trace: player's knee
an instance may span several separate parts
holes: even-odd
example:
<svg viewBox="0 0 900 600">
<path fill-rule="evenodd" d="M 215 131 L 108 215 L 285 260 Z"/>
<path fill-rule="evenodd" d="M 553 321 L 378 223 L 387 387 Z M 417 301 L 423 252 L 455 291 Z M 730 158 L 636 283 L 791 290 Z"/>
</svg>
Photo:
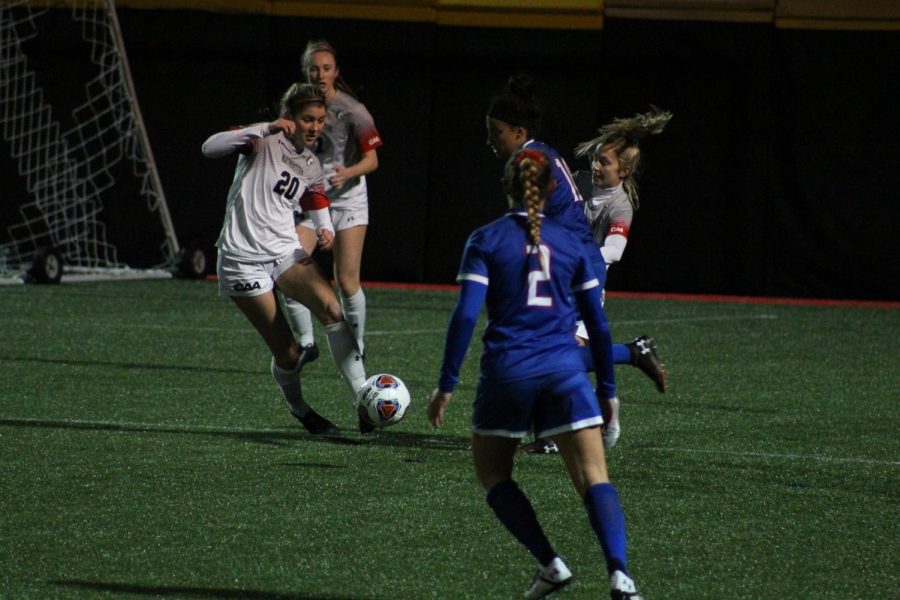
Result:
<svg viewBox="0 0 900 600">
<path fill-rule="evenodd" d="M 338 278 L 338 284 L 342 294 L 345 298 L 349 298 L 355 295 L 360 290 L 360 284 L 358 275 L 355 276 L 351 275 L 340 275 Z"/>
<path fill-rule="evenodd" d="M 320 318 L 323 325 L 328 325 L 342 321 L 344 319 L 342 309 L 340 303 L 335 296 L 329 299 L 324 303 L 323 312 Z"/>
</svg>

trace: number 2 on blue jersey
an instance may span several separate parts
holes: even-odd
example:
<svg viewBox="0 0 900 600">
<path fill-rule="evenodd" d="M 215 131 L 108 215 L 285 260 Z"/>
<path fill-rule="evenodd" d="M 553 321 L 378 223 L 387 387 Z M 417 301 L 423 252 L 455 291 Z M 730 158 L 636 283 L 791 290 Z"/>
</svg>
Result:
<svg viewBox="0 0 900 600">
<path fill-rule="evenodd" d="M 539 255 L 541 268 L 529 271 L 528 278 L 529 283 L 527 305 L 529 306 L 548 307 L 553 305 L 553 300 L 551 295 L 540 295 L 542 286 L 539 284 L 550 280 L 550 248 L 541 244 L 538 246 L 528 245 L 525 252 L 529 255 Z"/>
</svg>

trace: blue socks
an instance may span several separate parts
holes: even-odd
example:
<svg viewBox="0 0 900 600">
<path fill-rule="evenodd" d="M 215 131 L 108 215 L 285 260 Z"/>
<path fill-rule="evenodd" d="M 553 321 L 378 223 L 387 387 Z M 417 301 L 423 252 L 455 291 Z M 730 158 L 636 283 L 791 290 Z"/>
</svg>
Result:
<svg viewBox="0 0 900 600">
<path fill-rule="evenodd" d="M 614 344 L 612 346 L 612 360 L 613 364 L 632 364 L 631 352 L 629 348 L 626 344 Z M 582 356 L 586 372 L 594 372 L 594 364 L 592 355 L 589 344 L 585 344 L 582 348 Z"/>
<path fill-rule="evenodd" d="M 513 480 L 507 480 L 497 484 L 487 492 L 486 501 L 497 517 L 516 539 L 525 546 L 528 550 L 543 567 L 550 564 L 556 555 L 549 541 L 543 532 L 530 502 Z"/>
<path fill-rule="evenodd" d="M 624 516 L 615 486 L 610 483 L 593 484 L 586 492 L 583 499 L 591 525 L 600 543 L 607 561 L 607 569 L 610 574 L 618 570 L 628 575 L 626 552 L 626 544 L 625 521 Z"/>
<path fill-rule="evenodd" d="M 549 541 L 543 532 L 532 506 L 527 498 L 513 480 L 507 480 L 496 485 L 488 491 L 485 499 L 497 517 L 516 539 L 544 566 L 550 564 L 556 555 Z M 628 576 L 625 521 L 617 491 L 614 485 L 610 483 L 593 484 L 585 493 L 583 499 L 591 526 L 595 533 L 606 558 L 608 572 L 621 571 Z"/>
</svg>

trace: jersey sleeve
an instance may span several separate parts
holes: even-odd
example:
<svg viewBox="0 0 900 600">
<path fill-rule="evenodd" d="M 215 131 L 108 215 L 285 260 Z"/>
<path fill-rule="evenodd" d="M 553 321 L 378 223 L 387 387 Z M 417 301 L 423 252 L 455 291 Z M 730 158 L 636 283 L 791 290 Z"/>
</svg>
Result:
<svg viewBox="0 0 900 600">
<path fill-rule="evenodd" d="M 364 105 L 358 104 L 354 109 L 352 115 L 352 121 L 356 133 L 357 143 L 362 153 L 368 152 L 382 146 L 382 140 L 371 115 Z"/>
<path fill-rule="evenodd" d="M 217 158 L 229 155 L 237 151 L 245 154 L 256 150 L 253 143 L 269 135 L 268 123 L 258 123 L 253 125 L 221 132 L 209 137 L 202 146 L 202 153 L 209 158 Z"/>
<path fill-rule="evenodd" d="M 610 212 L 608 225 L 603 233 L 603 243 L 601 249 L 606 265 L 608 266 L 617 262 L 622 259 L 626 245 L 633 217 L 633 210 L 631 205 L 616 207 Z"/>
<path fill-rule="evenodd" d="M 301 196 L 299 203 L 301 209 L 311 220 L 315 229 L 325 229 L 334 232 L 334 227 L 329 210 L 330 202 L 320 183 L 319 185 L 308 187 Z"/>
<path fill-rule="evenodd" d="M 325 209 L 329 207 L 331 203 L 322 186 L 320 185 L 308 187 L 301 196 L 299 200 L 299 205 L 302 211 L 306 212 L 316 210 Z"/>
<path fill-rule="evenodd" d="M 573 284 L 573 291 L 580 313 L 588 332 L 588 339 L 594 363 L 594 370 L 597 381 L 597 390 L 598 396 L 602 394 L 607 398 L 615 397 L 616 389 L 612 355 L 612 337 L 608 322 L 602 307 L 601 286 L 589 262 L 586 257 L 582 257 Z"/>
<path fill-rule="evenodd" d="M 486 285 L 488 284 L 488 267 L 483 246 L 485 240 L 483 232 L 475 232 L 469 238 L 464 249 L 463 256 L 457 277 L 457 281 L 461 283 L 465 281 L 472 281 Z"/>
<path fill-rule="evenodd" d="M 475 281 L 467 280 L 462 282 L 458 302 L 450 321 L 446 338 L 443 358 L 438 387 L 443 392 L 451 393 L 459 380 L 459 372 L 476 326 L 480 309 L 487 295 L 487 286 Z"/>
<path fill-rule="evenodd" d="M 584 201 L 577 187 L 567 164 L 563 158 L 559 156 L 552 157 L 552 176 L 555 183 L 554 188 L 551 192 L 545 204 L 544 210 L 545 216 L 552 217 L 567 210 L 572 203 Z"/>
<path fill-rule="evenodd" d="M 438 385 L 439 391 L 451 393 L 458 382 L 460 369 L 472 337 L 481 307 L 485 300 L 488 288 L 488 279 L 486 267 L 478 242 L 478 234 L 473 234 L 468 241 L 464 251 L 458 280 L 461 284 L 459 298 L 449 324 Z"/>
</svg>

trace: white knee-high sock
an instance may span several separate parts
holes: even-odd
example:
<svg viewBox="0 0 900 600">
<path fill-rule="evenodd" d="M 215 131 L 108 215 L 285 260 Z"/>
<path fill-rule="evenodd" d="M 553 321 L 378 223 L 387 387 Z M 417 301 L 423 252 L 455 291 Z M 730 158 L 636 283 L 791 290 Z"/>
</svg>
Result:
<svg viewBox="0 0 900 600">
<path fill-rule="evenodd" d="M 357 347 L 356 341 L 346 321 L 342 321 L 325 327 L 329 348 L 334 361 L 350 390 L 354 404 L 356 400 L 356 392 L 366 380 L 366 376 L 361 354 Z"/>
<path fill-rule="evenodd" d="M 366 313 L 366 298 L 361 287 L 355 295 L 346 298 L 341 294 L 341 303 L 344 314 L 352 331 L 355 335 L 360 352 L 364 354 L 364 344 L 363 339 L 365 327 Z"/>
<path fill-rule="evenodd" d="M 311 408 L 303 401 L 300 379 L 300 375 L 301 367 L 299 362 L 293 369 L 287 370 L 280 368 L 276 363 L 273 356 L 271 364 L 271 371 L 274 379 L 291 408 L 291 412 L 298 417 L 302 417 L 306 415 Z"/>
<path fill-rule="evenodd" d="M 284 295 L 284 312 L 294 332 L 299 338 L 299 344 L 301 348 L 314 343 L 314 332 L 311 313 L 307 307 L 301 303 Z"/>
</svg>

